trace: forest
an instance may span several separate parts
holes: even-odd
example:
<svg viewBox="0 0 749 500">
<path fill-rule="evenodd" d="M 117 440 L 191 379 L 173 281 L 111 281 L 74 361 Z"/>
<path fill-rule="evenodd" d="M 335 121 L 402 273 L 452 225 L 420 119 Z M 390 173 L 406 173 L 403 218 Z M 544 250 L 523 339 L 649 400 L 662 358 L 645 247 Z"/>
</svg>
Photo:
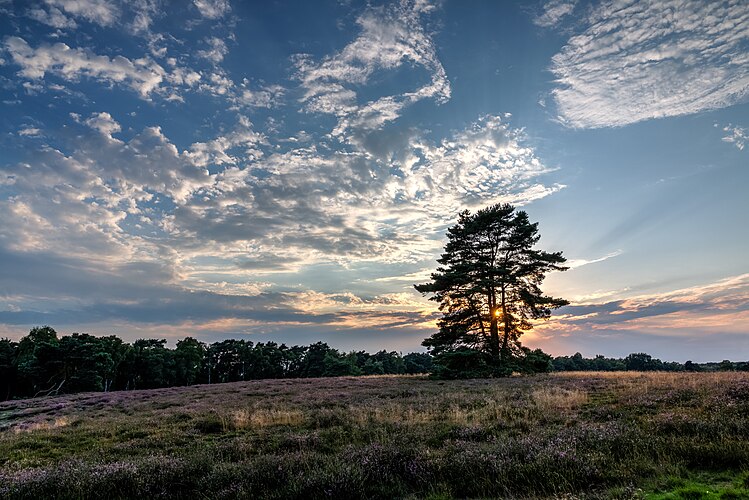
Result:
<svg viewBox="0 0 749 500">
<path fill-rule="evenodd" d="M 475 360 L 470 356 L 451 358 L 452 366 L 437 366 L 429 353 L 410 353 L 403 355 L 397 352 L 383 350 L 373 354 L 362 351 L 342 352 L 322 342 L 303 346 L 230 339 L 207 344 L 190 337 L 177 341 L 175 348 L 168 348 L 166 339 L 139 339 L 130 344 L 115 336 L 96 336 L 82 332 L 59 336 L 52 327 L 33 327 L 28 335 L 16 342 L 0 338 L 0 400 L 6 400 L 49 395 L 161 388 L 265 379 L 304 378 L 393 374 L 432 374 L 433 378 L 452 378 L 450 368 L 467 374 Z M 556 371 L 749 371 L 749 362 L 692 363 L 665 362 L 643 353 L 634 353 L 624 358 L 584 357 L 579 353 L 554 358 L 539 349 L 533 350 L 523 347 L 515 367 L 516 373 L 534 373 Z M 453 366 L 462 362 L 468 366 Z"/>
</svg>

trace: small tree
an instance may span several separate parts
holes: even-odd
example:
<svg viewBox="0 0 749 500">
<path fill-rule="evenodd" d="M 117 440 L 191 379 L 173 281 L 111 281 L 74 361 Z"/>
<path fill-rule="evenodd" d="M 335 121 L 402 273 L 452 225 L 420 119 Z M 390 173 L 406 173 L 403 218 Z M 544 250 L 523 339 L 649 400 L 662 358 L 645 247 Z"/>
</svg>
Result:
<svg viewBox="0 0 749 500">
<path fill-rule="evenodd" d="M 539 288 L 548 271 L 565 271 L 565 259 L 560 252 L 550 253 L 533 248 L 539 240 L 538 224 L 530 222 L 526 213 L 506 204 L 496 204 L 472 214 L 468 211 L 462 212 L 456 225 L 448 229 L 446 249 L 438 261 L 440 266 L 431 276 L 431 282 L 414 286 L 421 294 L 431 294 L 430 300 L 439 302 L 443 317 L 438 323 L 439 331 L 423 342 L 437 358 L 438 365 L 442 354 L 455 353 L 457 349 L 466 348 L 478 351 L 487 360 L 483 361 L 494 373 L 509 370 L 514 353 L 519 351 L 519 337 L 533 327 L 532 320 L 549 318 L 552 309 L 568 304 L 566 300 L 544 295 Z M 456 359 L 472 360 L 475 356 L 462 351 L 458 356 L 448 355 L 453 366 Z"/>
</svg>

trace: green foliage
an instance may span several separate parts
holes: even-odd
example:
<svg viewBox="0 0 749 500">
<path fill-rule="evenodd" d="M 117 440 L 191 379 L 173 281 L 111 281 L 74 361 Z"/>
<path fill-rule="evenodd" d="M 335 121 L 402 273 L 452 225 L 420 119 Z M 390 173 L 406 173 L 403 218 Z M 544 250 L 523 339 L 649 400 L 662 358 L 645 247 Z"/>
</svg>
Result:
<svg viewBox="0 0 749 500">
<path fill-rule="evenodd" d="M 448 379 L 481 378 L 490 377 L 493 373 L 494 368 L 492 364 L 491 356 L 487 353 L 483 351 L 466 347 L 459 347 L 449 350 L 441 350 L 434 358 L 434 370 L 432 374 L 433 378 Z"/>
<path fill-rule="evenodd" d="M 0 400 L 7 399 L 15 392 L 15 386 L 17 379 L 17 365 L 18 345 L 8 339 L 4 338 L 0 340 Z"/>
<path fill-rule="evenodd" d="M 532 328 L 532 320 L 549 318 L 552 310 L 567 304 L 566 300 L 544 295 L 540 287 L 548 272 L 566 270 L 565 259 L 560 252 L 550 253 L 533 248 L 539 240 L 538 224 L 530 222 L 526 213 L 506 204 L 499 204 L 477 211 L 474 215 L 467 211 L 462 212 L 456 225 L 448 229 L 445 251 L 437 262 L 441 265 L 431 277 L 431 282 L 414 286 L 418 292 L 431 295 L 430 299 L 439 302 L 443 315 L 438 324 L 440 330 L 423 342 L 434 356 L 436 364 L 449 361 L 452 367 L 457 360 L 479 360 L 492 366 L 488 373 L 510 373 L 517 360 L 513 354 L 520 349 L 519 337 Z M 464 367 L 465 374 L 488 372 L 485 368 Z M 465 348 L 489 354 L 488 358 L 467 355 Z M 458 374 L 454 368 L 438 369 L 434 373 Z"/>
<path fill-rule="evenodd" d="M 191 337 L 186 338 L 178 341 L 174 352 L 175 378 L 176 385 L 191 385 L 196 383 L 203 369 L 203 362 L 206 352 L 206 348 L 205 344 Z"/>
<path fill-rule="evenodd" d="M 409 374 L 430 373 L 433 367 L 433 363 L 432 356 L 427 353 L 409 353 L 403 357 L 405 373 Z"/>
<path fill-rule="evenodd" d="M 363 351 L 342 353 L 321 341 L 309 346 L 288 346 L 274 342 L 256 343 L 244 340 L 228 339 L 208 345 L 190 337 L 178 341 L 174 349 L 167 348 L 165 339 L 140 339 L 129 345 L 115 336 L 99 337 L 83 333 L 76 333 L 58 338 L 56 331 L 49 327 L 33 328 L 19 343 L 0 338 L 0 401 L 20 397 L 93 391 L 110 391 L 158 388 L 209 383 L 223 383 L 257 379 L 346 376 L 406 373 L 408 360 L 408 373 L 427 373 L 431 368 L 431 355 L 423 353 L 402 356 L 395 351 L 370 354 Z"/>
<path fill-rule="evenodd" d="M 552 356 L 539 349 L 532 350 L 526 347 L 522 348 L 523 355 L 520 359 L 518 365 L 519 372 L 527 373 L 547 373 L 553 371 Z"/>
</svg>

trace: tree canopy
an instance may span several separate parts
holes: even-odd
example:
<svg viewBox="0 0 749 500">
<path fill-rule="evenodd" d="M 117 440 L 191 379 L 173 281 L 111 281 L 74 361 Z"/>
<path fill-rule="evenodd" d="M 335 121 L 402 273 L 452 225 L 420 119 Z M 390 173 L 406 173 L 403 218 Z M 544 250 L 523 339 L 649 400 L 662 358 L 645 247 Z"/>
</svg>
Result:
<svg viewBox="0 0 749 500">
<path fill-rule="evenodd" d="M 440 265 L 431 276 L 431 282 L 414 286 L 418 292 L 431 295 L 430 299 L 439 302 L 443 316 L 438 324 L 440 330 L 423 342 L 444 366 L 452 366 L 463 360 L 474 365 L 470 372 L 473 376 L 476 364 L 484 364 L 491 373 L 497 374 L 509 369 L 514 358 L 523 357 L 519 337 L 534 326 L 532 321 L 549 317 L 553 309 L 568 304 L 566 300 L 544 295 L 540 287 L 547 274 L 552 271 L 564 271 L 566 261 L 561 252 L 547 252 L 534 248 L 540 239 L 537 223 L 531 223 L 526 212 L 517 210 L 509 204 L 497 204 L 472 213 L 465 211 L 460 214 L 457 224 L 448 229 L 445 250 L 438 261 Z"/>
<path fill-rule="evenodd" d="M 177 341 L 175 348 L 168 348 L 166 339 L 140 339 L 127 343 L 115 336 L 98 337 L 84 333 L 74 333 L 60 337 L 52 327 L 34 327 L 20 342 L 0 338 L 0 401 L 7 399 L 89 391 L 108 391 L 157 388 L 207 383 L 232 382 L 255 379 L 427 373 L 431 368 L 431 356 L 425 353 L 410 353 L 403 356 L 399 352 L 383 350 L 372 354 L 363 351 L 344 353 L 321 342 L 305 346 L 288 346 L 273 342 L 255 343 L 242 339 L 228 339 L 208 344 L 190 337 Z"/>
</svg>

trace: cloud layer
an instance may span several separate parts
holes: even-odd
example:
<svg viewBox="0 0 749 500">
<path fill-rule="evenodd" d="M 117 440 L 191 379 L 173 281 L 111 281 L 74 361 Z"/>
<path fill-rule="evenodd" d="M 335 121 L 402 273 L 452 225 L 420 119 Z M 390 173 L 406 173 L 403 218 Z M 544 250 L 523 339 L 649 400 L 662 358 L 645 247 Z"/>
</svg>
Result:
<svg viewBox="0 0 749 500">
<path fill-rule="evenodd" d="M 594 128 L 626 125 L 644 120 L 689 114 L 729 106 L 746 101 L 749 91 L 749 6 L 744 2 L 713 2 L 670 0 L 616 0 L 602 3 L 589 14 L 585 31 L 570 38 L 561 51 L 553 57 L 550 69 L 556 78 L 556 87 L 552 92 L 561 122 L 576 128 Z"/>
<path fill-rule="evenodd" d="M 84 4 L 58 0 L 25 14 L 43 25 L 65 30 L 88 24 L 136 35 L 143 53 L 114 53 L 104 46 L 75 46 L 71 36 L 53 44 L 27 36 L 8 36 L 1 42 L 17 81 L 41 95 L 79 90 L 86 109 L 60 116 L 57 127 L 30 121 L 12 133 L 26 142 L 22 160 L 5 165 L 0 180 L 0 246 L 4 265 L 0 286 L 14 293 L 0 298 L 0 321 L 7 324 L 127 322 L 150 326 L 190 321 L 193 328 L 234 328 L 255 332 L 276 328 L 323 328 L 351 330 L 397 328 L 421 332 L 434 326 L 434 306 L 411 290 L 407 281 L 388 282 L 391 271 L 432 260 L 441 247 L 443 232 L 459 211 L 501 201 L 525 204 L 564 188 L 543 178 L 553 171 L 538 158 L 524 130 L 514 127 L 510 114 L 486 115 L 437 135 L 422 127 L 398 127 L 402 116 L 419 100 L 438 106 L 451 98 L 451 86 L 427 24 L 437 9 L 425 1 L 408 1 L 361 9 L 355 19 L 351 39 L 325 55 L 294 54 L 287 60 L 289 79 L 272 82 L 240 78 L 225 64 L 235 43 L 229 20 L 234 11 L 226 0 L 197 0 L 186 9 L 205 30 L 194 37 L 197 51 L 179 55 L 180 39 L 157 30 L 160 11 L 147 2 L 129 5 L 99 0 Z M 133 100 L 166 109 L 205 99 L 226 109 L 223 126 L 182 146 L 157 120 L 137 120 L 117 106 L 90 103 L 85 93 L 88 85 L 131 92 Z M 290 285 L 289 277 L 323 265 L 342 274 L 348 267 L 384 266 L 363 280 L 352 276 L 347 283 L 370 283 L 354 292 L 344 282 L 321 290 L 310 276 Z M 295 128 L 283 121 L 310 120 L 325 125 Z M 398 85 L 381 84 L 398 74 Z M 133 7 L 142 15 L 136 24 Z"/>
</svg>

